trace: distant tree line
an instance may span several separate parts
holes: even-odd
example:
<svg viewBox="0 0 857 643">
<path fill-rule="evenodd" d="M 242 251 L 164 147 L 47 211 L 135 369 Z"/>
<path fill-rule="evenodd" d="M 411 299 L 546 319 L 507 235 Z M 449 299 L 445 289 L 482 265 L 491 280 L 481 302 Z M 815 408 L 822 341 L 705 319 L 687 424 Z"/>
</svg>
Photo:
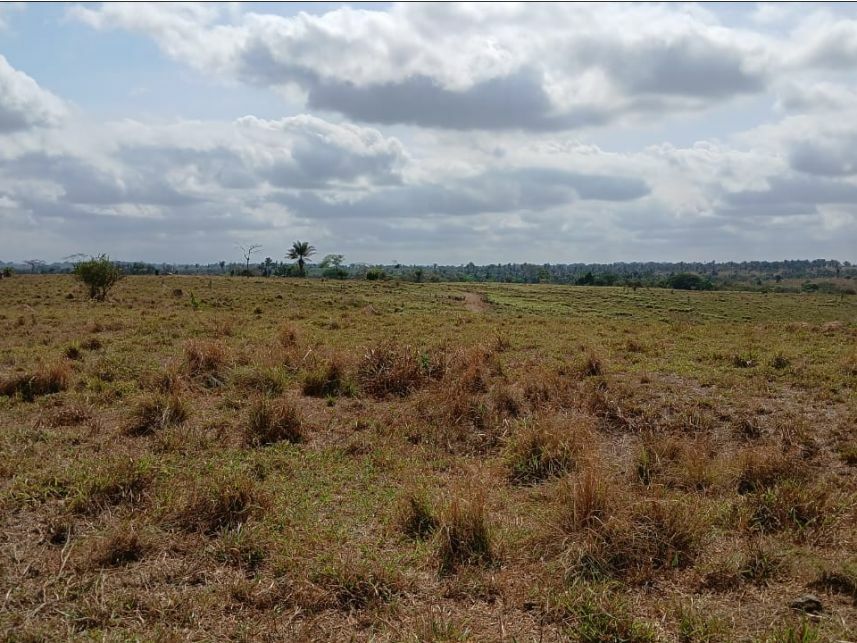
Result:
<svg viewBox="0 0 857 643">
<path fill-rule="evenodd" d="M 460 265 L 423 265 L 346 263 L 343 254 L 329 254 L 316 264 L 311 261 L 317 250 L 308 242 L 296 240 L 281 261 L 268 256 L 254 264 L 251 258 L 263 248 L 257 244 L 241 246 L 241 261 L 198 264 L 131 262 L 113 262 L 126 275 L 188 274 L 273 277 L 301 277 L 335 279 L 397 280 L 417 282 L 474 282 L 543 283 L 594 286 L 620 286 L 634 288 L 668 288 L 684 290 L 759 290 L 775 292 L 814 291 L 853 294 L 857 285 L 857 267 L 849 262 L 823 259 L 801 260 L 729 262 L 637 262 L 553 264 L 514 263 L 478 265 L 471 263 Z M 22 264 L 0 263 L 0 275 L 5 267 L 9 272 L 54 274 L 73 272 L 77 263 L 69 261 L 48 264 L 35 258 Z"/>
</svg>

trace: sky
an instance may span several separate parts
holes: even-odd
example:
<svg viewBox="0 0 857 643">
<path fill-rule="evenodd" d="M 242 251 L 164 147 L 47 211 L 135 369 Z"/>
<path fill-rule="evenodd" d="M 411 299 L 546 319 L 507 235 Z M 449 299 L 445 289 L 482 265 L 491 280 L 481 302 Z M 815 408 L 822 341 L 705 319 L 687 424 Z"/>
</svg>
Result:
<svg viewBox="0 0 857 643">
<path fill-rule="evenodd" d="M 294 239 L 311 241 L 320 254 L 344 253 L 347 262 L 426 264 L 819 259 L 857 260 L 857 4 L 219 4 L 40 4 L 0 3 L 0 260 L 59 259 L 77 253 L 108 254 L 115 259 L 191 263 L 240 260 L 239 245 L 262 244 L 261 255 L 281 260 Z"/>
</svg>

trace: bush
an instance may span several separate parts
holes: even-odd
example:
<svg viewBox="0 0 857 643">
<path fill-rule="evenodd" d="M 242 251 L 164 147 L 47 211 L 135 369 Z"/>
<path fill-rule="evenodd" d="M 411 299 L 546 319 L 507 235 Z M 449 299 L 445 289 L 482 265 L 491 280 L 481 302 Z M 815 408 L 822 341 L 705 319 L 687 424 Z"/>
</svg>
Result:
<svg viewBox="0 0 857 643">
<path fill-rule="evenodd" d="M 105 300 L 110 290 L 123 276 L 121 269 L 112 262 L 106 254 L 98 257 L 93 257 L 89 260 L 75 263 L 73 273 L 88 289 L 90 298 L 100 301 Z"/>
<path fill-rule="evenodd" d="M 669 277 L 666 281 L 668 287 L 680 290 L 712 290 L 714 287 L 711 281 L 698 275 L 690 273 L 679 273 Z"/>
</svg>

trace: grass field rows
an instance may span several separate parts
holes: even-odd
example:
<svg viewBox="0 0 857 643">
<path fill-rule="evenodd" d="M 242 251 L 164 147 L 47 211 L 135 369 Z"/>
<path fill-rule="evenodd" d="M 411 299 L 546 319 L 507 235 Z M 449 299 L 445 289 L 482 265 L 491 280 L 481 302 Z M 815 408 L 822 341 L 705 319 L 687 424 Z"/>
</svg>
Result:
<svg viewBox="0 0 857 643">
<path fill-rule="evenodd" d="M 857 300 L 840 296 L 486 284 L 445 284 L 178 276 L 125 278 L 105 303 L 90 302 L 69 276 L 31 276 L 0 280 L 0 630 L 5 640 L 126 639 L 344 640 L 817 641 L 854 640 L 857 623 L 857 479 Z M 812 602 L 794 603 L 808 593 L 820 599 L 821 611 Z"/>
</svg>

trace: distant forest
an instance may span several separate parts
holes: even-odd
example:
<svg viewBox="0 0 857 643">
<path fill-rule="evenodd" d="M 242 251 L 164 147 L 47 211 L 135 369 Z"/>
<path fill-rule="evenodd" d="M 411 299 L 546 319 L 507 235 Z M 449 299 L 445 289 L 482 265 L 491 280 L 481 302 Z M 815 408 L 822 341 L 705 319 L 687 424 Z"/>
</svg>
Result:
<svg viewBox="0 0 857 643">
<path fill-rule="evenodd" d="M 420 282 L 470 282 L 541 283 L 596 286 L 657 287 L 691 290 L 746 290 L 776 292 L 814 291 L 857 295 L 857 266 L 845 261 L 819 259 L 805 260 L 726 262 L 639 262 L 552 264 L 514 263 L 479 265 L 471 263 L 463 265 L 345 264 L 341 255 L 329 255 L 320 262 L 306 265 L 305 276 L 311 278 L 389 280 Z M 115 261 L 126 275 L 164 275 L 168 274 L 266 277 L 299 276 L 297 265 L 288 261 L 280 262 L 268 258 L 260 262 L 221 262 L 205 264 L 156 263 Z M 52 263 L 31 260 L 23 263 L 0 262 L 0 269 L 19 274 L 58 274 L 71 272 L 74 265 L 72 261 Z"/>
</svg>

